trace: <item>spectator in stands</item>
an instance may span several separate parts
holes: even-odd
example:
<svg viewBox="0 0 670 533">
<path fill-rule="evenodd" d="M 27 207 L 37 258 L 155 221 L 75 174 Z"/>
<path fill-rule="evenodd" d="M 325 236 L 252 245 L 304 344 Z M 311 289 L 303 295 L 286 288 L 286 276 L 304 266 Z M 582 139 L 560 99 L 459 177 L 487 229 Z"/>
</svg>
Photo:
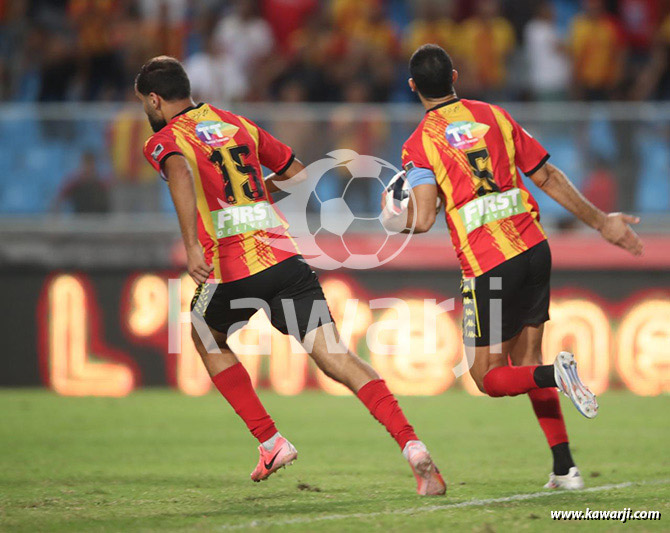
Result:
<svg viewBox="0 0 670 533">
<path fill-rule="evenodd" d="M 391 22 L 386 16 L 382 3 L 370 3 L 363 16 L 349 22 L 349 32 L 350 38 L 357 41 L 362 44 L 373 53 L 377 53 L 391 59 L 395 59 L 398 55 L 399 49 L 399 44 L 395 28 Z"/>
<path fill-rule="evenodd" d="M 83 97 L 87 100 L 93 100 L 100 99 L 103 95 L 115 100 L 121 99 L 124 80 L 119 52 L 114 46 L 112 32 L 117 14 L 118 3 L 110 0 L 70 0 L 68 4 L 68 15 L 77 33 L 77 53 L 81 62 L 84 85 Z"/>
<path fill-rule="evenodd" d="M 210 35 L 206 41 L 206 48 L 201 52 L 197 53 L 189 58 L 184 65 L 189 77 L 193 96 L 196 101 L 204 101 L 223 106 L 231 102 L 243 99 L 248 90 L 246 74 L 240 69 L 239 63 L 223 48 L 219 40 Z"/>
<path fill-rule="evenodd" d="M 381 0 L 332 0 L 329 5 L 334 25 L 346 33 L 352 32 L 355 21 L 366 18 L 374 6 L 378 6 Z"/>
<path fill-rule="evenodd" d="M 34 41 L 31 37 L 32 31 L 30 21 L 28 17 L 28 0 L 15 0 L 5 6 L 4 12 L 0 13 L 0 100 L 5 100 L 13 98 L 19 90 L 19 83 L 25 74 L 30 68 L 28 61 L 30 52 L 35 52 Z"/>
<path fill-rule="evenodd" d="M 459 51 L 462 57 L 466 60 L 476 82 L 474 94 L 470 96 L 487 100 L 494 100 L 506 96 L 504 92 L 507 79 L 507 64 L 515 45 L 515 38 L 514 31 L 509 21 L 500 15 L 498 0 L 482 0 L 478 3 L 476 14 L 462 23 L 459 35 Z"/>
<path fill-rule="evenodd" d="M 187 17 L 188 0 L 140 0 L 139 5 L 143 17 L 146 34 L 150 35 L 151 41 L 157 43 L 160 53 L 173 56 L 180 59 L 184 57 L 184 52 L 187 24 Z"/>
<path fill-rule="evenodd" d="M 660 2 L 656 0 L 618 0 L 618 13 L 627 49 L 626 56 L 626 67 L 622 76 L 622 87 L 633 87 L 649 62 L 653 41 L 660 23 Z"/>
<path fill-rule="evenodd" d="M 310 16 L 318 10 L 318 0 L 262 0 L 262 6 L 263 16 L 273 30 L 274 38 L 283 54 L 288 53 L 290 49 L 292 40 L 295 32 L 300 30 L 306 23 Z"/>
<path fill-rule="evenodd" d="M 342 53 L 332 70 L 341 95 L 344 100 L 349 100 L 345 93 L 351 84 L 360 88 L 360 80 L 366 79 L 365 88 L 372 102 L 383 102 L 389 100 L 396 78 L 396 62 L 399 57 L 399 41 L 394 27 L 386 17 L 381 4 L 374 2 L 368 4 L 363 18 L 351 21 L 346 29 L 339 29 L 342 45 Z"/>
<path fill-rule="evenodd" d="M 554 6 L 550 1 L 543 1 L 538 4 L 534 18 L 527 25 L 524 32 L 524 42 L 530 88 L 534 97 L 540 100 L 563 100 L 567 95 L 567 90 L 570 74 L 570 67 L 566 52 L 565 46 L 560 37 L 556 25 Z"/>
<path fill-rule="evenodd" d="M 70 96 L 73 82 L 77 73 L 77 67 L 74 50 L 68 39 L 56 33 L 44 30 L 41 34 L 42 50 L 40 73 L 40 88 L 38 98 L 39 102 L 47 102 L 64 101 Z"/>
<path fill-rule="evenodd" d="M 427 43 L 437 44 L 453 55 L 456 50 L 458 42 L 458 27 L 452 18 L 453 0 L 422 0 L 415 3 L 416 15 L 406 28 L 403 43 L 403 52 L 406 58 L 410 57 L 413 52 L 420 46 Z"/>
<path fill-rule="evenodd" d="M 632 98 L 642 100 L 650 98 L 666 100 L 670 100 L 670 13 L 665 18 L 661 26 L 655 35 L 653 47 L 650 57 L 646 65 L 643 69 L 632 91 Z"/>
<path fill-rule="evenodd" d="M 529 64 L 529 86 L 539 99 L 561 97 L 565 83 L 565 68 L 551 6 L 559 0 L 539 2 L 537 15 L 527 24 L 534 0 L 277 0 L 4 0 L 0 0 L 0 97 L 43 101 L 119 99 L 137 69 L 148 57 L 165 53 L 179 58 L 201 52 L 191 63 L 202 66 L 203 60 L 214 57 L 208 38 L 214 32 L 218 51 L 223 49 L 243 74 L 241 83 L 249 88 L 239 97 L 248 100 L 277 98 L 290 75 L 297 75 L 308 101 L 341 101 L 347 83 L 368 74 L 372 101 L 387 101 L 402 91 L 400 80 L 407 54 L 424 42 L 435 42 L 449 50 L 462 74 L 458 92 L 464 96 L 491 99 L 514 97 L 512 82 L 520 77 L 508 75 L 508 63 L 515 67 L 515 34 L 523 35 Z M 585 99 L 664 97 L 666 30 L 657 32 L 668 4 L 657 0 L 583 0 L 583 10 L 572 22 L 567 47 L 572 65 L 574 96 Z M 406 26 L 399 33 L 391 18 Z M 606 11 L 605 5 L 618 15 L 619 21 Z M 414 9 L 414 20 L 405 13 Z M 223 8 L 226 15 L 216 23 Z M 564 5 L 578 0 L 560 0 Z M 402 48 L 397 40 L 402 33 Z"/>
<path fill-rule="evenodd" d="M 288 47 L 288 52 L 282 67 L 279 62 L 273 62 L 277 69 L 274 73 L 274 94 L 278 95 L 286 82 L 290 83 L 296 80 L 304 86 L 304 93 L 309 101 L 317 102 L 336 101 L 340 99 L 340 93 L 339 66 L 343 61 L 346 50 L 347 38 L 340 29 L 333 25 L 330 20 L 330 14 L 327 10 L 323 9 L 313 12 L 302 28 L 294 32 Z"/>
<path fill-rule="evenodd" d="M 573 87 L 578 98 L 591 101 L 596 100 L 605 100 L 613 96 L 621 78 L 624 56 L 624 45 L 621 31 L 617 22 L 605 9 L 603 0 L 584 0 L 584 11 L 575 17 L 572 22 L 570 32 L 569 44 L 573 62 Z"/>
<path fill-rule="evenodd" d="M 220 49 L 225 50 L 236 64 L 236 69 L 244 75 L 244 84 L 253 90 L 255 80 L 253 74 L 270 57 L 274 46 L 274 40 L 270 26 L 264 19 L 259 16 L 259 10 L 256 0 L 237 0 L 233 13 L 224 17 L 216 26 L 214 36 Z"/>
<path fill-rule="evenodd" d="M 137 4 L 129 3 L 124 8 L 121 15 L 114 25 L 114 45 L 120 52 L 122 67 L 124 74 L 124 91 L 132 83 L 137 73 L 148 57 L 153 57 L 166 52 L 161 49 L 161 44 L 156 33 L 155 28 L 144 20 Z"/>
<path fill-rule="evenodd" d="M 627 46 L 629 64 L 633 65 L 635 71 L 639 72 L 638 66 L 642 66 L 648 59 L 654 37 L 660 21 L 660 8 L 658 0 L 619 0 L 619 17 Z"/>
<path fill-rule="evenodd" d="M 65 203 L 70 203 L 73 213 L 82 214 L 94 214 L 107 213 L 109 209 L 109 200 L 108 187 L 101 177 L 97 168 L 95 153 L 85 152 L 82 156 L 79 169 L 72 175 L 68 177 L 53 203 L 52 210 L 57 213 Z"/>
</svg>

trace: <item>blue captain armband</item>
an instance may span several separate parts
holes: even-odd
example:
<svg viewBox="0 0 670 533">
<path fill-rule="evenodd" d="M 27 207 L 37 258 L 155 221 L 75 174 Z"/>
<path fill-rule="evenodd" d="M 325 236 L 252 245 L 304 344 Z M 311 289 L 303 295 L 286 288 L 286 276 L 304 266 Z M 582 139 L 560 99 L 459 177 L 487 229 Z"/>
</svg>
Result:
<svg viewBox="0 0 670 533">
<path fill-rule="evenodd" d="M 430 169 L 415 167 L 411 167 L 406 173 L 406 179 L 410 187 L 413 188 L 419 185 L 426 184 L 436 184 L 436 179 L 435 174 Z"/>
</svg>

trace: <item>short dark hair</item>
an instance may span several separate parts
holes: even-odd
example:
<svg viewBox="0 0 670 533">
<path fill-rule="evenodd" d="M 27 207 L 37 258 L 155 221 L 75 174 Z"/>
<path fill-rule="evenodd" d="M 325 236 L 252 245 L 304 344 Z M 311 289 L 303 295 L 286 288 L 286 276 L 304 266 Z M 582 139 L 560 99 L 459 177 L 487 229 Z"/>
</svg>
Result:
<svg viewBox="0 0 670 533">
<path fill-rule="evenodd" d="M 138 92 L 145 96 L 153 92 L 157 94 L 167 101 L 171 101 L 185 99 L 190 97 L 191 93 L 190 83 L 187 75 L 182 65 L 177 59 L 167 56 L 159 56 L 151 59 L 142 66 L 139 73 L 136 78 L 135 83 Z"/>
<path fill-rule="evenodd" d="M 441 98 L 453 93 L 453 83 L 452 79 L 453 71 L 453 64 L 451 58 L 445 50 L 436 44 L 425 44 L 418 48 L 411 57 L 409 64 L 410 74 L 416 85 L 418 92 L 423 96 L 427 98 Z"/>
</svg>

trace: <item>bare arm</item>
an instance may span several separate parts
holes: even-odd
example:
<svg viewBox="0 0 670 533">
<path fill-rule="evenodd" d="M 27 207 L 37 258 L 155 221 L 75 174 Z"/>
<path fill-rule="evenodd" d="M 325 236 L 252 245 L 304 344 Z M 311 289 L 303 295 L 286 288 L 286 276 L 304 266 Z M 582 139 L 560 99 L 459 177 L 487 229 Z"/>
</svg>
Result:
<svg viewBox="0 0 670 533">
<path fill-rule="evenodd" d="M 281 174 L 272 173 L 265 178 L 265 182 L 268 192 L 272 194 L 281 190 L 276 184 L 290 179 L 295 177 L 305 169 L 305 165 L 299 160 L 295 158 L 287 170 Z M 307 175 L 306 172 L 304 175 L 297 178 L 293 183 L 295 184 L 306 179 Z"/>
<path fill-rule="evenodd" d="M 397 215 L 391 213 L 386 210 L 383 211 L 382 222 L 386 228 L 392 231 L 407 233 L 425 233 L 434 225 L 436 218 L 437 186 L 434 184 L 420 184 L 413 188 L 409 200 L 407 210 Z"/>
<path fill-rule="evenodd" d="M 187 254 L 187 265 L 189 274 L 197 284 L 205 283 L 214 267 L 206 263 L 201 245 L 198 240 L 197 231 L 197 209 L 195 189 L 191 170 L 185 158 L 180 155 L 174 155 L 165 160 L 164 172 L 168 180 L 168 184 L 171 195 L 178 217 L 183 240 Z"/>
<path fill-rule="evenodd" d="M 581 221 L 600 232 L 604 239 L 628 251 L 634 255 L 642 255 L 643 245 L 639 237 L 629 225 L 639 223 L 639 218 L 623 213 L 605 213 L 596 207 L 581 194 L 562 171 L 548 162 L 531 176 L 534 183 L 553 199 L 577 217 Z"/>
</svg>

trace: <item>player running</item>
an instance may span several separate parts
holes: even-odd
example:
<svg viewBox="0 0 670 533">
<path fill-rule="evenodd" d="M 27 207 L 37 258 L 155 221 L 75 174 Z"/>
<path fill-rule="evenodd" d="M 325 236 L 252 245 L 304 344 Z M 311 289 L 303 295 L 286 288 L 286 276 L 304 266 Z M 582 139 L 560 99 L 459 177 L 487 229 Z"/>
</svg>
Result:
<svg viewBox="0 0 670 533">
<path fill-rule="evenodd" d="M 584 484 L 570 453 L 567 434 L 556 388 L 570 398 L 579 412 L 588 418 L 596 417 L 598 406 L 595 397 L 579 379 L 574 355 L 561 351 L 553 365 L 543 365 L 541 349 L 544 322 L 548 320 L 551 256 L 545 233 L 539 221 L 538 205 L 525 186 L 517 169 L 521 169 L 542 190 L 586 224 L 599 231 L 606 240 L 636 255 L 642 253 L 642 243 L 629 225 L 639 223 L 639 218 L 620 213 L 604 214 L 583 197 L 560 170 L 547 162 L 550 154 L 501 107 L 477 101 L 458 99 L 453 86 L 459 76 L 448 54 L 439 46 L 427 44 L 415 51 L 409 65 L 411 76 L 409 84 L 427 110 L 424 118 L 403 146 L 402 161 L 407 183 L 414 193 L 405 212 L 396 215 L 385 209 L 385 224 L 391 229 L 424 233 L 435 223 L 437 197 L 443 199 L 449 231 L 463 272 L 462 293 L 464 305 L 463 332 L 472 377 L 480 390 L 492 397 L 511 396 L 527 393 L 553 454 L 553 470 L 546 488 L 581 489 Z M 502 313 L 495 307 L 492 298 L 502 302 Z"/>
<path fill-rule="evenodd" d="M 203 103 L 195 105 L 191 97 L 189 80 L 181 64 L 174 58 L 160 55 L 143 65 L 135 82 L 135 91 L 155 133 L 145 144 L 144 155 L 167 182 L 177 213 L 187 256 L 188 272 L 198 285 L 192 306 L 202 313 L 217 346 L 208 350 L 193 326 L 192 337 L 214 384 L 259 441 L 260 458 L 251 476 L 252 481 L 262 481 L 297 458 L 296 448 L 280 434 L 253 389 L 249 375 L 227 344 L 227 334 L 233 325 L 239 328 L 249 320 L 256 308 L 235 308 L 234 302 L 242 298 L 255 298 L 261 300 L 273 326 L 285 334 L 293 333 L 324 373 L 351 389 L 398 443 L 417 480 L 417 493 L 424 495 L 445 494 L 446 486 L 425 445 L 419 440 L 387 386 L 371 366 L 346 349 L 329 352 L 327 340 L 338 336 L 317 276 L 303 260 L 284 227 L 270 195 L 278 190 L 276 183 L 296 176 L 305 168 L 288 147 L 248 119 Z M 314 307 L 326 310 L 320 321 L 310 319 Z M 274 171 L 264 181 L 261 164 Z M 288 309 L 295 309 L 294 317 L 289 315 Z M 297 332 L 290 325 L 297 322 Z"/>
</svg>

